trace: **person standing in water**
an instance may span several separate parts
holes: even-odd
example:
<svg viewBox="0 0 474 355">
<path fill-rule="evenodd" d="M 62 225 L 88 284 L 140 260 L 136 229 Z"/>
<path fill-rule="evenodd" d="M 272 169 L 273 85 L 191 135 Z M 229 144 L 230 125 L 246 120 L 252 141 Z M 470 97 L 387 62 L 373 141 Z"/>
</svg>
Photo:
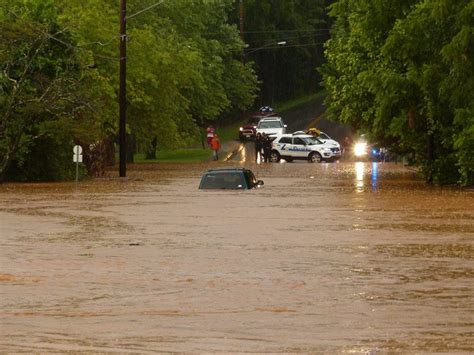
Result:
<svg viewBox="0 0 474 355">
<path fill-rule="evenodd" d="M 216 135 L 215 133 L 210 142 L 210 146 L 213 151 L 214 160 L 217 161 L 218 159 L 218 152 L 221 147 L 220 141 L 219 140 L 217 134 Z"/>
<path fill-rule="evenodd" d="M 259 154 L 262 155 L 263 144 L 262 143 L 262 137 L 260 133 L 257 133 L 255 139 L 255 161 L 258 162 L 259 156 Z M 264 159 L 260 159 L 261 162 Z"/>
</svg>

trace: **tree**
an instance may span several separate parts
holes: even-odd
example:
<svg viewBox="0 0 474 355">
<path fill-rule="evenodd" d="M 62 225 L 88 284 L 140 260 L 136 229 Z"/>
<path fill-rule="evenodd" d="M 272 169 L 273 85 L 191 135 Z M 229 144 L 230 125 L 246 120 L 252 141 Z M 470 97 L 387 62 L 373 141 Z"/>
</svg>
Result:
<svg viewBox="0 0 474 355">
<path fill-rule="evenodd" d="M 331 14 L 335 19 L 333 38 L 329 41 L 326 51 L 328 62 L 322 69 L 328 93 L 327 103 L 331 117 L 353 125 L 357 128 L 370 134 L 376 140 L 384 142 L 400 153 L 412 155 L 416 163 L 421 165 L 428 182 L 473 184 L 473 118 L 472 69 L 473 34 L 471 22 L 474 6 L 468 1 L 453 2 L 442 0 L 419 1 L 415 0 L 396 1 L 392 0 L 353 1 L 339 0 L 331 8 Z"/>
<path fill-rule="evenodd" d="M 2 179 L 10 169 L 10 175 L 19 175 L 22 168 L 26 179 L 31 178 L 30 164 L 41 148 L 52 147 L 46 154 L 49 162 L 60 160 L 66 173 L 67 167 L 65 157 L 70 157 L 70 148 L 63 148 L 69 153 L 63 157 L 52 148 L 78 142 L 103 147 L 98 141 L 114 142 L 118 129 L 117 108 L 118 86 L 118 4 L 99 0 L 0 0 L 0 51 L 2 70 L 0 77 L 0 137 L 0 174 Z M 255 97 L 257 82 L 251 63 L 242 63 L 239 57 L 244 44 L 239 39 L 237 27 L 228 23 L 227 14 L 232 1 L 191 0 L 184 2 L 165 2 L 149 11 L 141 12 L 153 1 L 129 1 L 128 36 L 129 41 L 127 89 L 128 113 L 127 132 L 143 147 L 174 147 L 187 145 L 198 140 L 200 127 L 204 120 L 216 120 L 228 113 L 251 105 Z M 58 173 L 52 178 L 65 178 L 64 174 Z M 101 149 L 111 156 L 110 149 Z M 42 178 L 51 178 L 41 171 Z"/>
<path fill-rule="evenodd" d="M 161 147 L 174 147 L 187 145 L 198 137 L 198 126 L 202 126 L 204 121 L 217 119 L 227 112 L 251 105 L 255 97 L 257 82 L 251 63 L 244 65 L 237 59 L 243 46 L 238 36 L 237 27 L 227 24 L 227 13 L 232 1 L 221 1 L 191 0 L 184 2 L 165 2 L 152 10 L 132 16 L 155 2 L 129 1 L 127 28 L 129 37 L 127 89 L 128 97 L 128 129 L 137 139 L 141 145 L 150 146 L 157 141 Z M 110 30 L 116 27 L 116 10 L 112 5 L 96 0 L 87 0 L 87 7 L 82 0 L 64 0 L 62 4 L 64 9 L 63 24 L 75 29 L 79 43 L 117 43 L 118 37 Z M 105 77 L 111 89 L 117 87 L 116 63 L 104 60 L 99 56 L 95 58 L 99 72 Z M 112 45 L 103 46 L 97 45 L 93 50 L 102 56 L 113 57 L 116 49 Z M 112 36 L 110 40 L 98 37 L 98 32 Z"/>
<path fill-rule="evenodd" d="M 301 96 L 317 90 L 321 77 L 315 68 L 324 63 L 323 44 L 329 36 L 327 19 L 325 8 L 327 1 L 321 0 L 244 0 L 244 38 L 249 47 L 245 49 L 245 59 L 255 61 L 257 73 L 261 82 L 261 95 L 262 104 Z M 235 24 L 239 22 L 238 18 L 240 2 L 236 0 L 233 12 Z M 277 42 L 284 42 L 287 44 L 279 46 Z"/>
<path fill-rule="evenodd" d="M 50 149 L 60 141 L 69 143 L 69 147 L 62 147 L 71 153 L 73 132 L 80 136 L 79 126 L 87 120 L 83 115 L 88 106 L 82 87 L 91 77 L 85 74 L 84 60 L 69 48 L 65 48 L 60 42 L 70 40 L 67 32 L 57 32 L 57 15 L 52 1 L 32 2 L 26 12 L 21 1 L 0 2 L 0 60 L 1 66 L 0 83 L 0 182 L 3 181 L 12 163 L 16 162 L 16 172 L 25 167 L 30 152 L 40 146 L 44 149 Z M 67 168 L 60 159 L 45 159 L 40 163 L 45 167 L 56 168 L 57 175 L 67 175 Z M 43 156 L 47 157 L 51 151 L 45 151 Z M 26 174 L 29 178 L 42 178 Z M 44 174 L 47 169 L 41 169 L 40 174 Z M 51 40 L 56 35 L 57 41 Z"/>
</svg>

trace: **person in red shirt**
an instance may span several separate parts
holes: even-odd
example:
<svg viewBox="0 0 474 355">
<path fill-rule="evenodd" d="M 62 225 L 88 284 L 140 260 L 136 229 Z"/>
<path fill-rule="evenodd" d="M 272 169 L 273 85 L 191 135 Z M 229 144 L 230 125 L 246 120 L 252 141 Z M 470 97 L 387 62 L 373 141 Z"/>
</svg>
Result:
<svg viewBox="0 0 474 355">
<path fill-rule="evenodd" d="M 210 142 L 210 146 L 213 151 L 214 160 L 217 161 L 218 159 L 218 152 L 221 147 L 220 141 L 219 140 L 217 134 L 216 135 L 215 133 Z"/>
<path fill-rule="evenodd" d="M 215 134 L 215 130 L 213 126 L 211 124 L 207 129 L 206 131 L 207 135 L 207 142 L 208 146 L 210 146 L 212 138 L 213 138 Z"/>
</svg>

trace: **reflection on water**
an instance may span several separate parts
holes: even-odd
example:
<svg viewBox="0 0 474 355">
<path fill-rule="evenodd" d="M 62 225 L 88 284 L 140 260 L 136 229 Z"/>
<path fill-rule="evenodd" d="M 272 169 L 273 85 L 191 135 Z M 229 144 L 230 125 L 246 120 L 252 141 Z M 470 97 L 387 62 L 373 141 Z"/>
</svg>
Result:
<svg viewBox="0 0 474 355">
<path fill-rule="evenodd" d="M 474 267 L 474 192 L 469 190 L 436 188 L 414 179 L 414 172 L 390 163 L 266 164 L 255 165 L 253 156 L 246 163 L 265 183 L 264 188 L 248 191 L 198 191 L 200 175 L 210 167 L 232 166 L 236 163 L 134 165 L 128 168 L 129 179 L 106 179 L 81 182 L 76 194 L 73 183 L 0 185 L 0 306 L 1 310 L 0 347 L 5 353 L 103 352 L 220 352 L 387 353 L 473 353 Z"/>
<path fill-rule="evenodd" d="M 366 171 L 368 163 L 362 162 L 357 162 L 354 164 L 355 178 L 355 186 L 356 192 L 363 192 L 365 183 L 364 178 Z M 371 181 L 372 191 L 376 191 L 377 189 L 379 163 L 375 162 L 372 162 L 371 167 Z"/>
<path fill-rule="evenodd" d="M 247 151 L 246 149 L 247 145 L 243 144 L 242 144 L 240 149 L 239 151 L 241 155 L 242 159 L 241 157 L 241 162 L 246 162 L 247 155 Z"/>
<path fill-rule="evenodd" d="M 372 162 L 372 176 L 371 174 L 372 180 L 372 189 L 375 191 L 377 187 L 378 169 L 378 163 L 376 162 Z"/>
<path fill-rule="evenodd" d="M 356 191 L 359 192 L 363 192 L 364 188 L 364 175 L 365 163 L 363 162 L 356 162 L 355 165 L 356 181 L 355 179 L 356 185 Z"/>
</svg>

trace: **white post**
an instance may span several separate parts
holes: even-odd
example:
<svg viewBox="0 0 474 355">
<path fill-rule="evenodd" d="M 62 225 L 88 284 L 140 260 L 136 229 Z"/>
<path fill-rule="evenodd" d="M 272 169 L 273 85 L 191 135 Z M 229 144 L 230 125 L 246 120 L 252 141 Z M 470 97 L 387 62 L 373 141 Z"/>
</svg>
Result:
<svg viewBox="0 0 474 355">
<path fill-rule="evenodd" d="M 74 145 L 73 151 L 74 155 L 73 156 L 73 162 L 76 162 L 76 186 L 78 183 L 79 163 L 82 162 L 82 148 L 80 145 L 76 145 L 75 147 Z"/>
</svg>

